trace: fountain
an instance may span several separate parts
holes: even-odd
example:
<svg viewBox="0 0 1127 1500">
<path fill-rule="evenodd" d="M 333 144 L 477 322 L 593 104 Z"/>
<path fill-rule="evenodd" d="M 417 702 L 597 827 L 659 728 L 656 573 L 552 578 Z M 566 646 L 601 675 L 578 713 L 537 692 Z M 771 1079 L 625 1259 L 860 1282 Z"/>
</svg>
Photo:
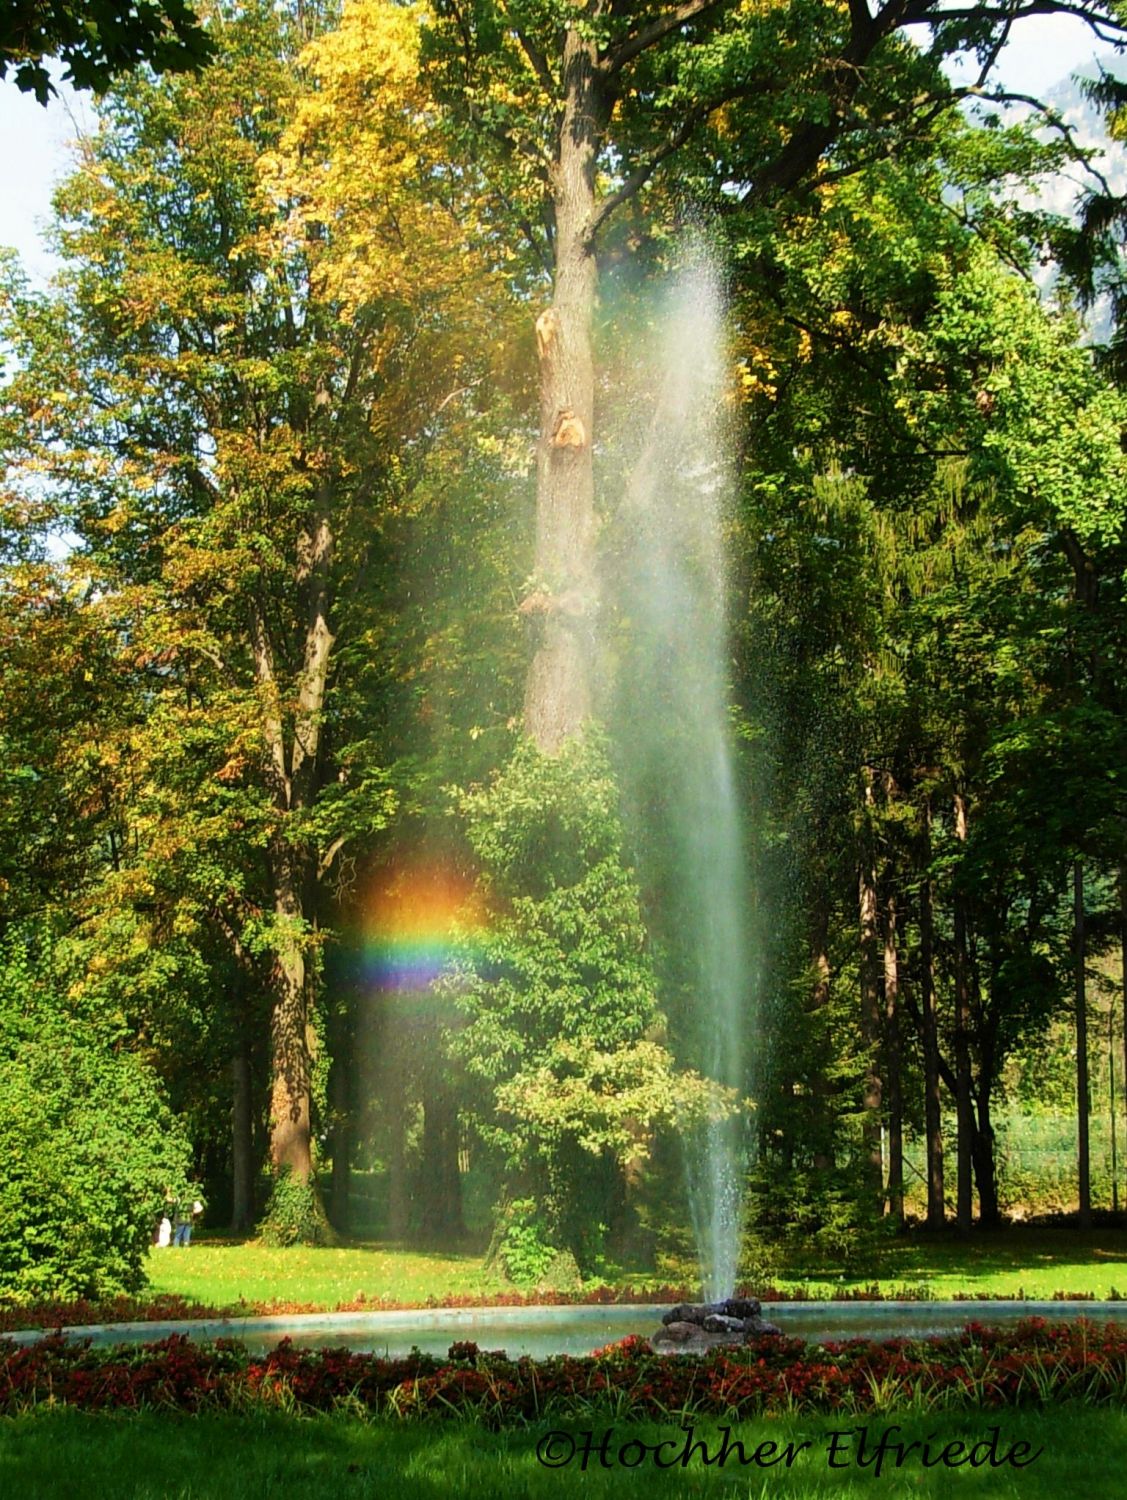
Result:
<svg viewBox="0 0 1127 1500">
<path fill-rule="evenodd" d="M 648 889 L 657 893 L 654 916 L 656 946 L 665 959 L 662 977 L 682 1058 L 708 1078 L 745 1095 L 752 994 L 748 933 L 749 894 L 741 827 L 741 809 L 729 739 L 722 533 L 728 482 L 723 414 L 726 381 L 723 301 L 716 271 L 701 243 L 695 242 L 665 296 L 650 364 L 650 416 L 626 486 L 604 627 L 608 653 L 618 644 L 617 679 L 609 715 L 618 742 L 628 818 L 636 830 L 641 870 Z M 735 1291 L 749 1135 L 742 1113 L 710 1124 L 685 1144 L 689 1199 L 705 1295 L 714 1303 Z"/>
<path fill-rule="evenodd" d="M 718 1346 L 753 1342 L 767 1335 L 778 1335 L 781 1331 L 779 1327 L 761 1316 L 761 1304 L 757 1299 L 730 1297 L 717 1302 L 700 1304 L 678 1304 L 663 1315 L 660 1328 L 650 1340 L 654 1352 L 673 1353 L 699 1353 Z"/>
</svg>

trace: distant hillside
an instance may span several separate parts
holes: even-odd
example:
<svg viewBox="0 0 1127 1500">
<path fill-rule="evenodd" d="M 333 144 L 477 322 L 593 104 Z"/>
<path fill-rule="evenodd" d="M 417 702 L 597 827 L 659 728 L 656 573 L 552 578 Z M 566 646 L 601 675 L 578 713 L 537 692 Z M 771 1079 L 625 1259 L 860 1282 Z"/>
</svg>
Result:
<svg viewBox="0 0 1127 1500">
<path fill-rule="evenodd" d="M 1100 147 L 1102 155 L 1095 163 L 1114 192 L 1127 193 L 1127 146 L 1110 138 L 1101 112 L 1086 99 L 1082 91 L 1082 78 L 1097 76 L 1097 65 L 1093 65 L 1063 79 L 1048 92 L 1045 102 L 1058 110 L 1066 123 L 1073 128 L 1080 145 Z M 1059 177 L 1042 191 L 1041 201 L 1062 213 L 1069 212 L 1077 195 L 1089 181 L 1082 169 L 1076 168 L 1070 177 Z M 1127 76 L 1127 58 L 1109 52 L 1097 62 L 1105 71 L 1117 77 Z"/>
<path fill-rule="evenodd" d="M 1102 112 L 1085 97 L 1082 86 L 1083 78 L 1097 76 L 1100 67 L 1114 76 L 1127 78 L 1127 58 L 1111 51 L 1091 64 L 1062 79 L 1042 96 L 1045 104 L 1056 109 L 1071 128 L 1078 145 L 1100 149 L 1092 164 L 1115 194 L 1127 194 L 1127 144 L 1110 139 Z M 1022 201 L 1063 216 L 1073 216 L 1083 193 L 1095 185 L 1093 177 L 1079 164 L 1066 171 L 1045 176 L 1034 195 L 1022 195 Z M 1099 302 L 1088 317 L 1089 340 L 1102 343 L 1110 333 L 1108 309 Z M 1046 267 L 1037 279 L 1043 295 L 1050 297 L 1057 277 L 1054 267 Z M 1023 106 L 1012 109 L 1012 118 L 1027 117 L 1032 111 Z"/>
</svg>

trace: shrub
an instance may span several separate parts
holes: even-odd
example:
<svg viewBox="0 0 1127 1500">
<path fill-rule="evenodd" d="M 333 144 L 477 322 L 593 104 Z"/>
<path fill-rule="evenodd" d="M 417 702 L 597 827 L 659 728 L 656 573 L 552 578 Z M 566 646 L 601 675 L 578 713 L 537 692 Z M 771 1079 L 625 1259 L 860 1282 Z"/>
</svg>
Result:
<svg viewBox="0 0 1127 1500">
<path fill-rule="evenodd" d="M 534 1199 L 519 1199 L 510 1203 L 505 1212 L 500 1241 L 496 1253 L 496 1260 L 506 1276 L 518 1287 L 532 1287 L 544 1278 L 557 1254 L 550 1242 L 548 1229 Z"/>
<path fill-rule="evenodd" d="M 66 1014 L 47 963 L 34 964 L 25 946 L 11 940 L 0 954 L 0 1294 L 22 1300 L 40 1297 L 106 1297 L 141 1289 L 146 1255 L 167 1190 L 182 1191 L 187 1173 L 189 1149 L 149 1067 L 137 1056 L 116 1049 L 93 1021 Z"/>
</svg>

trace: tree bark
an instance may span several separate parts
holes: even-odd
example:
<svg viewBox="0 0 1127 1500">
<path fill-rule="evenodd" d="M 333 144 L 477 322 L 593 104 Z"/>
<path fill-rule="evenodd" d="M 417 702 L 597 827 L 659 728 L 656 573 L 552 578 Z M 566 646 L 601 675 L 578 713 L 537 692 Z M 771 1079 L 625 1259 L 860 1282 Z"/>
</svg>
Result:
<svg viewBox="0 0 1127 1500">
<path fill-rule="evenodd" d="M 973 1159 L 975 1126 L 972 1095 L 970 1052 L 970 982 L 966 906 L 964 896 L 956 889 L 954 896 L 955 1021 L 954 1034 L 957 1134 L 957 1193 L 956 1222 L 961 1233 L 968 1233 L 973 1226 Z M 957 792 L 954 798 L 955 835 L 964 845 L 967 838 L 967 811 L 964 796 Z"/>
<path fill-rule="evenodd" d="M 330 1193 L 330 1218 L 334 1228 L 342 1234 L 349 1234 L 351 1227 L 351 1162 L 352 1128 L 350 1074 L 351 1052 L 347 1025 L 343 1016 L 334 1014 L 330 1036 L 331 1061 L 328 1085 L 331 1116 L 331 1149 L 332 1171 Z"/>
<path fill-rule="evenodd" d="M 251 1064 L 245 1026 L 240 1026 L 237 1049 L 231 1061 L 232 1107 L 231 1113 L 232 1135 L 232 1206 L 231 1229 L 234 1234 L 248 1232 L 254 1221 L 252 1113 Z"/>
<path fill-rule="evenodd" d="M 903 1161 L 902 1049 L 901 1044 L 899 958 L 897 946 L 897 908 L 895 894 L 889 891 L 885 904 L 884 959 L 885 1046 L 888 1111 L 888 1139 L 889 1155 L 887 1192 L 888 1212 L 900 1228 L 904 1225 Z"/>
<path fill-rule="evenodd" d="M 1075 996 L 1077 1064 L 1076 1071 L 1078 1176 L 1078 1215 L 1080 1228 L 1090 1228 L 1092 1220 L 1090 1178 L 1090 1154 L 1089 1131 L 1090 1101 L 1086 997 L 1086 941 L 1083 862 L 1078 857 L 1073 864 Z"/>
<path fill-rule="evenodd" d="M 267 775 L 278 823 L 269 851 L 277 925 L 272 976 L 273 1000 L 270 1024 L 271 1088 L 270 1161 L 275 1174 L 286 1170 L 305 1183 L 313 1179 L 311 1116 L 312 1059 L 310 1055 L 308 977 L 306 969 L 308 887 L 312 865 L 311 850 L 295 848 L 287 827 L 294 814 L 311 806 L 316 796 L 322 718 L 333 635 L 328 624 L 333 536 L 330 520 L 331 488 L 324 483 L 316 495 L 309 523 L 297 542 L 296 577 L 304 602 L 305 625 L 292 734 L 288 747 L 273 647 L 264 617 L 256 608 L 251 619 L 251 644 L 261 699 Z"/>
<path fill-rule="evenodd" d="M 422 1232 L 429 1241 L 448 1244 L 461 1238 L 464 1233 L 458 1151 L 458 1119 L 456 1101 L 451 1091 L 441 1083 L 435 1083 L 424 1097 L 423 1153 L 421 1203 Z"/>
<path fill-rule="evenodd" d="M 296 868 L 292 850 L 278 845 L 274 848 L 275 911 L 281 934 L 275 950 L 273 977 L 273 1002 L 270 1027 L 271 1065 L 271 1114 L 270 1159 L 275 1174 L 288 1169 L 295 1178 L 308 1183 L 312 1175 L 311 1098 L 312 1060 L 309 1053 L 306 969 L 302 931 L 304 924 L 301 872 Z"/>
<path fill-rule="evenodd" d="M 865 1073 L 863 1085 L 863 1168 L 868 1189 L 874 1204 L 883 1203 L 883 1159 L 881 1146 L 882 1088 L 880 1053 L 882 1014 L 880 987 L 880 937 L 878 929 L 875 855 L 873 829 L 874 804 L 873 771 L 865 767 L 859 883 L 861 1019 Z"/>
<path fill-rule="evenodd" d="M 975 1181 L 978 1188 L 980 1223 L 983 1228 L 997 1228 L 1001 1221 L 997 1187 L 997 1166 L 995 1150 L 995 1141 L 990 1112 L 990 1092 L 984 1087 L 980 1087 L 977 1100 L 977 1119 L 972 1146 Z"/>
<path fill-rule="evenodd" d="M 925 1103 L 925 1123 L 928 1201 L 926 1222 L 929 1229 L 941 1229 L 945 1223 L 945 1198 L 937 1003 L 934 960 L 933 890 L 929 872 L 931 859 L 931 805 L 929 800 L 924 804 L 922 857 L 924 870 L 919 902 L 922 1017 L 922 1039 Z"/>
<path fill-rule="evenodd" d="M 554 294 L 552 304 L 536 322 L 540 367 L 541 425 L 538 458 L 535 590 L 521 606 L 537 632 L 525 697 L 525 730 L 541 750 L 552 755 L 581 729 L 590 712 L 590 639 L 596 606 L 595 522 L 592 444 L 594 421 L 594 371 L 592 332 L 598 269 L 593 244 L 597 149 L 605 118 L 595 43 L 570 29 L 565 36 L 562 70 L 564 102 L 557 152 L 551 179 L 555 228 Z"/>
</svg>

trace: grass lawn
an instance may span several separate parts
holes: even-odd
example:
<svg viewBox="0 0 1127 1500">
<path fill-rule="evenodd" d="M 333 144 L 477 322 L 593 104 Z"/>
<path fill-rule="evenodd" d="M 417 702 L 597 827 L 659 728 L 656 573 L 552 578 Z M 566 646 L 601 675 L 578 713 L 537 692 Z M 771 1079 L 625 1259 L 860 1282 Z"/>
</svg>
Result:
<svg viewBox="0 0 1127 1500">
<path fill-rule="evenodd" d="M 152 1249 L 149 1259 L 150 1290 L 158 1294 L 175 1294 L 206 1304 L 221 1306 L 237 1303 L 302 1302 L 326 1309 L 364 1297 L 422 1304 L 430 1297 L 490 1295 L 506 1289 L 502 1279 L 483 1270 L 480 1256 L 418 1252 L 379 1244 L 357 1244 L 346 1247 L 270 1249 L 258 1243 L 197 1239 L 186 1249 Z"/>
<path fill-rule="evenodd" d="M 394 1493 L 398 1499 L 542 1500 L 576 1494 L 593 1497 L 723 1495 L 747 1497 L 944 1497 L 951 1493 L 1030 1500 L 1057 1500 L 1058 1495 L 1109 1496 L 1120 1493 L 1127 1459 L 1127 1411 L 1070 1404 L 1041 1410 L 868 1417 L 869 1440 L 898 1423 L 890 1441 L 932 1440 L 932 1452 L 950 1442 L 978 1443 L 995 1423 L 1000 1429 L 999 1457 L 1018 1441 L 1031 1445 L 1020 1458 L 1045 1450 L 1026 1467 L 924 1467 L 917 1452 L 897 1470 L 889 1457 L 881 1474 L 855 1466 L 856 1448 L 841 1437 L 835 1458 L 843 1467 L 830 1467 L 830 1433 L 851 1428 L 857 1420 L 843 1415 L 768 1419 L 738 1423 L 730 1432 L 750 1456 L 762 1442 L 812 1444 L 794 1457 L 793 1467 L 741 1467 L 733 1450 L 723 1467 L 693 1462 L 661 1469 L 648 1454 L 636 1468 L 616 1463 L 617 1447 L 635 1438 L 646 1444 L 672 1443 L 659 1454 L 666 1460 L 684 1451 L 684 1436 L 675 1420 L 658 1426 L 616 1424 L 605 1415 L 557 1430 L 549 1451 L 559 1457 L 589 1429 L 595 1444 L 610 1425 L 612 1468 L 602 1468 L 596 1451 L 585 1473 L 576 1458 L 567 1466 L 549 1470 L 537 1461 L 537 1443 L 546 1442 L 554 1426 L 496 1433 L 466 1423 L 402 1424 L 334 1416 L 296 1420 L 280 1414 L 99 1416 L 55 1408 L 0 1420 L 0 1494 L 63 1500 L 78 1494 L 115 1496 L 115 1500 L 247 1500 L 284 1495 L 287 1500 L 359 1500 Z M 717 1457 L 724 1440 L 719 1427 L 697 1422 L 692 1433 Z"/>
<path fill-rule="evenodd" d="M 1105 1298 L 1114 1293 L 1127 1297 L 1127 1230 L 1100 1228 L 1085 1232 L 1064 1228 L 1017 1225 L 1003 1231 L 971 1235 L 965 1240 L 953 1235 L 916 1233 L 882 1243 L 869 1262 L 846 1273 L 812 1265 L 808 1269 L 793 1256 L 778 1279 L 778 1285 L 806 1284 L 818 1295 L 836 1288 L 864 1287 L 875 1282 L 884 1295 L 892 1295 L 896 1287 L 924 1288 L 931 1297 L 1024 1295 L 1030 1298 L 1051 1298 L 1057 1293 Z"/>
<path fill-rule="evenodd" d="M 477 1255 L 428 1253 L 373 1243 L 326 1249 L 269 1249 L 253 1242 L 198 1239 L 186 1250 L 152 1250 L 149 1261 L 152 1293 L 177 1295 L 211 1306 L 282 1301 L 330 1308 L 362 1297 L 418 1304 L 445 1295 L 489 1298 L 507 1289 L 500 1277 L 485 1272 Z M 1127 1231 L 1103 1228 L 1087 1232 L 1018 1226 L 997 1234 L 974 1235 L 965 1241 L 946 1236 L 912 1235 L 882 1245 L 860 1266 L 844 1270 L 814 1263 L 781 1262 L 773 1283 L 784 1289 L 805 1288 L 815 1297 L 875 1285 L 887 1296 L 906 1288 L 942 1299 L 958 1295 L 1052 1297 L 1057 1293 L 1105 1298 L 1114 1293 L 1127 1296 Z M 622 1284 L 656 1283 L 651 1273 L 622 1274 Z"/>
</svg>

